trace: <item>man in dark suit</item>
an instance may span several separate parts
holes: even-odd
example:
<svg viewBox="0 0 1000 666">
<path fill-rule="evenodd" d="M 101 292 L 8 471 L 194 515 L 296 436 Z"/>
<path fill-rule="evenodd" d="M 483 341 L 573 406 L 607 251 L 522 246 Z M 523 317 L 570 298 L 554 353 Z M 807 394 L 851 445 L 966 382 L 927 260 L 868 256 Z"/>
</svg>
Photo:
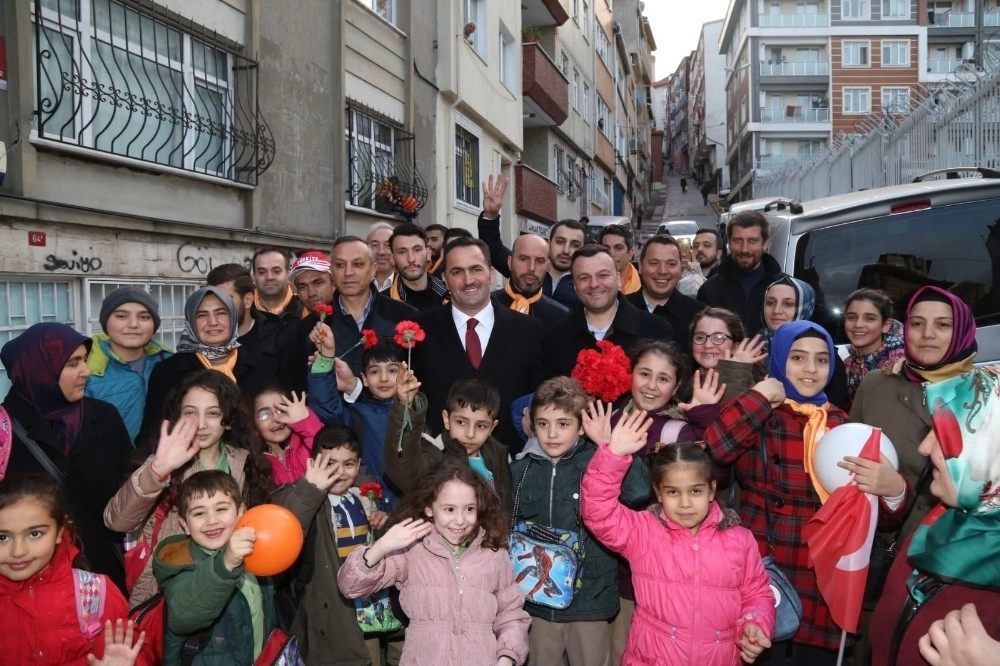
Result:
<svg viewBox="0 0 1000 666">
<path fill-rule="evenodd" d="M 567 317 L 546 331 L 542 344 L 542 354 L 539 358 L 539 375 L 545 378 L 561 375 L 569 375 L 576 363 L 578 353 L 583 349 L 596 348 L 597 340 L 607 340 L 622 347 L 627 354 L 642 339 L 673 339 L 673 332 L 669 323 L 663 318 L 652 315 L 631 305 L 620 292 L 620 279 L 610 250 L 603 245 L 589 244 L 576 251 L 572 257 L 571 272 L 574 286 L 580 301 Z"/>
<path fill-rule="evenodd" d="M 511 253 L 507 260 L 510 276 L 504 288 L 493 292 L 493 298 L 498 304 L 538 319 L 546 329 L 565 317 L 570 312 L 567 307 L 542 292 L 542 286 L 549 266 L 548 243 L 541 237 L 535 234 L 525 234 L 518 237 L 513 244 Z"/>
<path fill-rule="evenodd" d="M 690 330 L 692 319 L 707 306 L 675 289 L 682 275 L 682 265 L 679 245 L 676 239 L 666 234 L 658 234 L 647 240 L 641 251 L 639 270 L 642 286 L 642 290 L 626 296 L 626 300 L 639 309 L 664 318 L 670 323 L 674 333 L 674 340 L 683 351 L 690 351 Z"/>
<path fill-rule="evenodd" d="M 448 392 L 455 381 L 475 377 L 492 383 L 500 392 L 501 402 L 498 427 L 494 435 L 516 454 L 523 446 L 511 420 L 510 405 L 513 400 L 534 390 L 532 371 L 539 351 L 542 327 L 538 320 L 493 304 L 490 295 L 490 260 L 488 247 L 478 239 L 458 238 L 444 247 L 444 278 L 451 295 L 451 304 L 419 314 L 416 320 L 426 332 L 425 340 L 413 348 L 414 371 L 428 400 L 428 427 L 435 436 L 442 430 L 442 413 Z"/>
</svg>

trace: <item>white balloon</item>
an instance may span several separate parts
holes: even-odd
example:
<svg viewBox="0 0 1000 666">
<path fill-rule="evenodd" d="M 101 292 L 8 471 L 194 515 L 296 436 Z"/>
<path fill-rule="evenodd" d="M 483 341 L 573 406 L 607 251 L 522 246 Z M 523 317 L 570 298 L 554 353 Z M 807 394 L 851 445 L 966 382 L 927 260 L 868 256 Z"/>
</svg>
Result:
<svg viewBox="0 0 1000 666">
<path fill-rule="evenodd" d="M 851 472 L 837 465 L 846 456 L 858 456 L 875 428 L 864 423 L 846 423 L 829 430 L 818 442 L 813 463 L 820 484 L 831 494 L 837 489 L 851 481 Z M 880 450 L 892 464 L 898 470 L 898 457 L 894 446 L 886 434 L 881 432 Z"/>
</svg>

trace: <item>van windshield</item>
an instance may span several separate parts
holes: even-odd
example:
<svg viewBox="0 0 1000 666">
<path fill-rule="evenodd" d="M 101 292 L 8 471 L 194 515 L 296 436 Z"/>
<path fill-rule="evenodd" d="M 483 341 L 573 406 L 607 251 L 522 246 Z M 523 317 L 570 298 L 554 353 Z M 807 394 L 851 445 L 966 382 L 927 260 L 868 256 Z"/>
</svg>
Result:
<svg viewBox="0 0 1000 666">
<path fill-rule="evenodd" d="M 807 233 L 798 240 L 795 256 L 794 276 L 815 286 L 817 293 L 816 320 L 829 330 L 838 344 L 848 343 L 843 330 L 843 307 L 846 297 L 856 289 L 864 287 L 880 289 L 888 293 L 895 306 L 895 318 L 902 320 L 909 297 L 921 286 L 936 285 L 946 289 L 963 299 L 973 310 L 978 326 L 1000 323 L 1000 220 L 995 201 L 979 201 L 851 222 Z"/>
</svg>

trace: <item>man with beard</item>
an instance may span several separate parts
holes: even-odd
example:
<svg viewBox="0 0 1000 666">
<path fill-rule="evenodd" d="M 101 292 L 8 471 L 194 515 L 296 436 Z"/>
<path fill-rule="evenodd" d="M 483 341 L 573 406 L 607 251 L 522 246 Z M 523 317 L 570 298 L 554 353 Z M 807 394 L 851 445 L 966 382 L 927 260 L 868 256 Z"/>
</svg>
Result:
<svg viewBox="0 0 1000 666">
<path fill-rule="evenodd" d="M 392 225 L 384 222 L 379 222 L 374 225 L 367 236 L 366 241 L 374 254 L 376 269 L 373 281 L 378 291 L 382 292 L 387 290 L 393 281 L 395 266 L 389 240 L 394 230 Z"/>
<path fill-rule="evenodd" d="M 676 289 L 682 274 L 682 266 L 678 241 L 667 234 L 658 234 L 648 239 L 642 249 L 640 255 L 639 271 L 642 283 L 642 289 L 625 297 L 631 304 L 640 309 L 664 318 L 670 323 L 674 333 L 674 340 L 682 350 L 689 351 L 690 346 L 689 333 L 692 320 L 706 306 Z"/>
<path fill-rule="evenodd" d="M 695 235 L 692 245 L 693 258 L 698 262 L 702 274 L 707 278 L 714 275 L 724 255 L 721 236 L 718 232 L 712 229 L 700 229 Z"/>
<path fill-rule="evenodd" d="M 766 253 L 769 237 L 769 224 L 765 216 L 757 211 L 744 211 L 731 219 L 727 228 L 729 255 L 722 260 L 715 274 L 705 282 L 699 290 L 697 300 L 710 306 L 725 308 L 737 314 L 742 319 L 746 331 L 753 332 L 761 329 L 764 297 L 768 286 L 783 275 L 780 265 L 773 257 Z"/>
<path fill-rule="evenodd" d="M 546 329 L 570 313 L 567 307 L 542 293 L 542 287 L 549 263 L 548 252 L 548 243 L 541 237 L 535 234 L 525 234 L 518 237 L 513 244 L 511 253 L 508 258 L 509 278 L 504 288 L 494 291 L 492 295 L 497 303 L 523 314 L 527 314 L 541 321 Z"/>
<path fill-rule="evenodd" d="M 443 426 L 442 415 L 450 387 L 460 379 L 477 378 L 492 383 L 500 393 L 501 403 L 495 436 L 515 453 L 523 446 L 511 419 L 510 405 L 514 399 L 532 392 L 537 385 L 533 376 L 534 363 L 539 351 L 542 327 L 538 320 L 495 305 L 490 295 L 490 265 L 489 250 L 481 240 L 469 238 L 457 238 L 444 246 L 445 280 L 451 296 L 451 304 L 419 314 L 416 319 L 425 332 L 425 339 L 413 348 L 414 372 L 428 401 L 427 422 L 432 435 L 440 434 Z"/>
<path fill-rule="evenodd" d="M 396 227 L 389 240 L 396 271 L 394 278 L 386 294 L 394 300 L 405 302 L 420 311 L 425 311 L 448 302 L 447 286 L 438 278 L 428 273 L 428 248 L 424 229 L 414 224 L 406 223 Z"/>
<path fill-rule="evenodd" d="M 429 251 L 429 262 L 432 264 L 439 260 L 444 242 L 444 236 L 448 228 L 441 224 L 436 223 L 427 226 L 425 230 L 427 247 Z"/>
<path fill-rule="evenodd" d="M 582 349 L 596 348 L 598 340 L 607 340 L 622 347 L 627 354 L 642 339 L 673 339 L 673 330 L 665 318 L 652 315 L 633 306 L 620 292 L 619 274 L 610 251 L 605 245 L 589 244 L 574 253 L 571 263 L 571 272 L 574 286 L 580 303 L 561 321 L 547 330 L 542 343 L 542 354 L 539 358 L 543 378 L 570 374 Z"/>
<path fill-rule="evenodd" d="M 542 283 L 542 292 L 570 309 L 578 303 L 569 274 L 572 254 L 585 244 L 586 226 L 575 220 L 561 220 L 551 227 L 549 235 L 549 266 Z M 508 279 L 511 274 L 509 259 L 512 253 L 503 243 L 500 232 L 500 212 L 504 195 L 509 180 L 502 175 L 490 175 L 487 182 L 483 182 L 483 210 L 478 219 L 478 236 L 487 244 L 492 257 L 493 267 Z"/>
</svg>

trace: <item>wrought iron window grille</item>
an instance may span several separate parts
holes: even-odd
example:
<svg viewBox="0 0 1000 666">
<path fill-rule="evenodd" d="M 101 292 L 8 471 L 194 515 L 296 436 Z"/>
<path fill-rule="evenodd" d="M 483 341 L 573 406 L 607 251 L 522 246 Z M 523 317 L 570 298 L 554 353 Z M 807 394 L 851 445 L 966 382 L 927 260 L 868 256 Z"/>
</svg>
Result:
<svg viewBox="0 0 1000 666">
<path fill-rule="evenodd" d="M 428 191 L 425 182 L 416 166 L 414 135 L 401 129 L 395 121 L 363 105 L 352 102 L 347 108 L 345 134 L 347 145 L 348 174 L 347 193 L 349 202 L 353 205 L 407 218 L 414 216 L 427 203 Z"/>
<path fill-rule="evenodd" d="M 245 56 L 238 47 L 216 33 L 143 0 L 33 0 L 37 135 L 48 141 L 253 186 L 275 158 L 274 138 L 259 109 L 259 70 L 257 62 Z"/>
</svg>

